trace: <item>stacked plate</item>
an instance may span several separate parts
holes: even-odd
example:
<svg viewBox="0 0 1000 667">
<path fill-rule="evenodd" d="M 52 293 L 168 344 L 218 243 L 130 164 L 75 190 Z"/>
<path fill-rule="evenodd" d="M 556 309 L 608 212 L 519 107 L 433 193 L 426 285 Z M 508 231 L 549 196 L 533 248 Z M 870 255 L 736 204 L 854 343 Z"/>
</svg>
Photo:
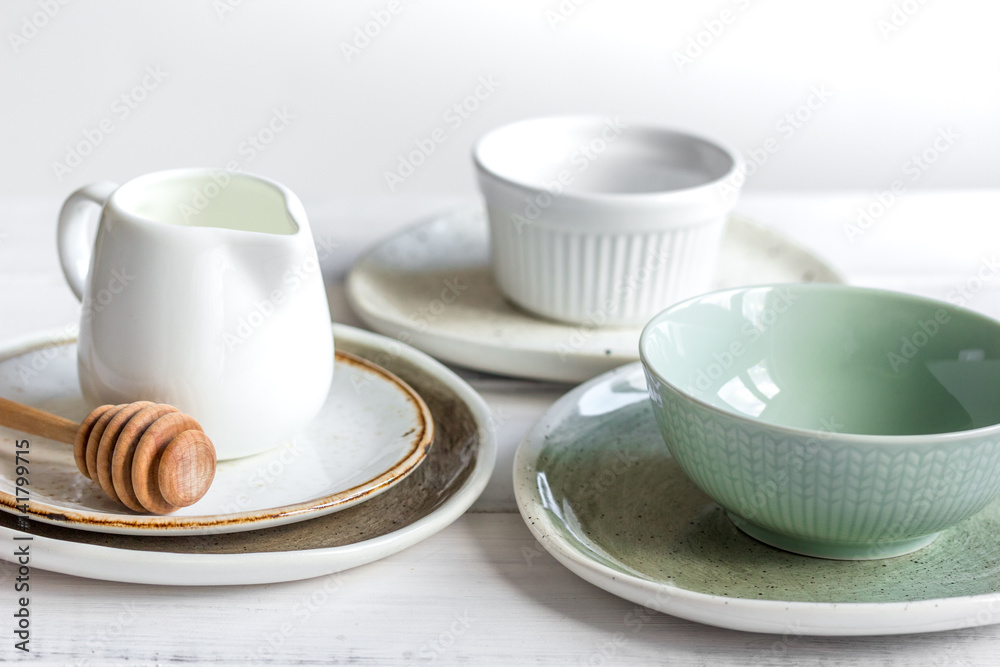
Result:
<svg viewBox="0 0 1000 667">
<path fill-rule="evenodd" d="M 25 517 L 34 537 L 33 566 L 58 572 L 128 582 L 187 585 L 264 583 L 313 577 L 360 565 L 402 550 L 448 525 L 468 508 L 485 487 L 495 463 L 496 445 L 485 403 L 464 381 L 427 355 L 383 337 L 348 327 L 334 326 L 337 354 L 333 386 L 320 414 L 301 435 L 264 454 L 220 463 L 210 492 L 196 504 L 165 517 L 134 514 L 105 497 L 99 487 L 77 473 L 71 447 L 40 438 L 30 438 L 30 502 L 26 515 L 18 510 L 13 447 L 3 447 L 0 486 L 0 532 L 9 537 L 23 530 Z M 79 421 L 87 412 L 78 388 L 75 343 L 57 334 L 37 336 L 0 347 L 0 394 Z M 0 427 L 0 440 L 12 441 L 24 435 Z"/>
</svg>

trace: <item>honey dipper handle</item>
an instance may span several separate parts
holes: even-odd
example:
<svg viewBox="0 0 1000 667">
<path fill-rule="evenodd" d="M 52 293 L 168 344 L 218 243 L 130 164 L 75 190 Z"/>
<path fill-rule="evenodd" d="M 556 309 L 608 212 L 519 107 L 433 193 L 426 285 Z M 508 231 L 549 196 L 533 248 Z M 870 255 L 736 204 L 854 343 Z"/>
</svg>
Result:
<svg viewBox="0 0 1000 667">
<path fill-rule="evenodd" d="M 5 426 L 20 431 L 70 444 L 74 443 L 79 426 L 76 422 L 0 397 L 0 426 Z"/>
</svg>

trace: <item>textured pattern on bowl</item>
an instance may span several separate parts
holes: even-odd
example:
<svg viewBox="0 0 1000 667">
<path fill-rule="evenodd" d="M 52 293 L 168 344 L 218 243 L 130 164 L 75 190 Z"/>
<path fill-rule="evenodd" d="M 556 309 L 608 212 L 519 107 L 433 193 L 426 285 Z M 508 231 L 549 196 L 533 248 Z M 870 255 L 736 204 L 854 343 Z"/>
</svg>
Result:
<svg viewBox="0 0 1000 667">
<path fill-rule="evenodd" d="M 694 483 L 728 510 L 737 526 L 765 542 L 798 553 L 835 558 L 883 558 L 910 552 L 931 542 L 941 530 L 975 514 L 1000 493 L 1000 440 L 995 434 L 949 445 L 931 444 L 918 447 L 904 447 L 838 440 L 835 435 L 823 440 L 788 436 L 779 438 L 769 425 L 755 427 L 698 406 L 650 375 L 646 376 L 660 409 L 654 411 L 669 450 Z"/>
<path fill-rule="evenodd" d="M 751 288 L 715 293 L 686 302 L 713 306 L 700 311 L 681 304 L 654 319 L 644 333 L 640 347 L 657 420 L 667 446 L 691 479 L 729 512 L 736 526 L 769 544 L 800 553 L 833 558 L 884 558 L 912 551 L 928 544 L 940 531 L 976 513 L 1000 493 L 1000 431 L 995 410 L 970 395 L 995 391 L 1000 384 L 996 371 L 1000 323 L 929 300 L 850 287 L 813 285 Z M 784 300 L 808 305 L 794 315 L 777 316 L 744 347 L 718 346 L 730 333 L 722 333 L 716 306 L 737 305 L 741 312 L 767 313 L 756 305 L 780 303 L 772 297 L 789 288 Z M 906 343 L 892 338 L 899 331 L 920 332 L 929 315 L 940 314 L 940 325 L 902 365 L 892 350 Z M 834 307 L 841 298 L 871 301 L 863 324 Z M 835 377 L 797 377 L 796 353 L 805 364 L 810 354 Z M 798 351 L 791 350 L 798 317 L 816 334 L 814 347 L 802 342 Z M 694 365 L 685 369 L 678 358 L 657 357 L 656 345 L 681 348 Z M 810 427 L 825 405 L 839 406 L 831 416 L 833 428 Z M 701 344 L 719 349 L 712 358 L 691 352 Z M 905 400 L 893 403 L 889 395 L 879 404 L 879 391 L 904 395 Z M 740 401 L 730 384 L 757 393 Z M 865 368 L 871 375 L 867 386 L 852 386 L 850 382 L 863 381 Z M 935 365 L 950 357 L 948 372 L 948 377 Z M 901 430 L 883 430 L 867 435 L 851 427 Z M 673 330 L 654 332 L 658 324 L 670 321 Z M 708 370 L 692 360 L 698 359 L 718 364 Z M 953 399 L 953 405 L 937 405 L 943 396 Z M 872 347 L 878 339 L 888 350 Z M 923 373 L 928 364 L 937 374 Z"/>
</svg>

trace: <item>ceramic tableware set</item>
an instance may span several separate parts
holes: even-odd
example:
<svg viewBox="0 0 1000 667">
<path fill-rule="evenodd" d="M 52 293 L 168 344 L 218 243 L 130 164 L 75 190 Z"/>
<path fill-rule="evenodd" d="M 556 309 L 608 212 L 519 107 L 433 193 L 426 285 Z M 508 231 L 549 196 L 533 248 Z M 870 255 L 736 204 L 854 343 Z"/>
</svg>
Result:
<svg viewBox="0 0 1000 667">
<path fill-rule="evenodd" d="M 1000 323 L 958 307 L 897 293 L 849 287 L 823 261 L 791 242 L 732 214 L 744 175 L 738 155 L 717 141 L 670 129 L 599 117 L 549 117 L 518 122 L 490 131 L 476 143 L 472 158 L 486 205 L 434 217 L 378 245 L 351 270 L 347 292 L 354 310 L 381 336 L 330 323 L 320 270 L 302 205 L 288 189 L 260 177 L 209 170 L 179 170 L 86 187 L 69 197 L 59 223 L 59 252 L 70 287 L 84 303 L 79 336 L 39 335 L 0 348 L 0 393 L 23 406 L 0 433 L 14 440 L 17 428 L 74 443 L 37 445 L 29 517 L 48 569 L 101 578 L 167 584 L 251 583 L 317 576 L 385 557 L 441 529 L 470 507 L 490 476 L 497 451 L 487 407 L 468 385 L 430 356 L 471 368 L 534 379 L 584 382 L 560 399 L 525 437 L 514 460 L 518 509 L 541 544 L 566 567 L 596 585 L 649 608 L 711 624 L 752 631 L 809 634 L 906 633 L 965 627 L 1000 603 L 1000 563 L 993 538 L 1000 510 Z M 0 531 L 24 529 L 9 478 L 0 477 Z M 209 437 L 219 462 L 211 474 L 204 451 Z M 85 228 L 100 208 L 95 243 Z"/>
</svg>

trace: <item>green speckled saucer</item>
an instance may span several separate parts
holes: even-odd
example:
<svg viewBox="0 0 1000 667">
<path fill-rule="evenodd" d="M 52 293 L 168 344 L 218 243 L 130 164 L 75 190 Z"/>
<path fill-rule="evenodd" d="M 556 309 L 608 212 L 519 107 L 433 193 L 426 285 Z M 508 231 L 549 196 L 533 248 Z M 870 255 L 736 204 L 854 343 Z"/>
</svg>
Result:
<svg viewBox="0 0 1000 667">
<path fill-rule="evenodd" d="M 601 588 L 655 610 L 713 625 L 747 631 L 820 635 L 864 635 L 918 633 L 1000 623 L 1000 501 L 943 534 L 928 547 L 909 555 L 877 561 L 835 561 L 801 556 L 770 547 L 740 532 L 717 505 L 688 480 L 664 446 L 653 417 L 640 364 L 630 364 L 595 378 L 560 399 L 526 437 L 515 457 L 514 478 L 518 505 L 526 523 L 545 548 L 572 571 Z"/>
</svg>

